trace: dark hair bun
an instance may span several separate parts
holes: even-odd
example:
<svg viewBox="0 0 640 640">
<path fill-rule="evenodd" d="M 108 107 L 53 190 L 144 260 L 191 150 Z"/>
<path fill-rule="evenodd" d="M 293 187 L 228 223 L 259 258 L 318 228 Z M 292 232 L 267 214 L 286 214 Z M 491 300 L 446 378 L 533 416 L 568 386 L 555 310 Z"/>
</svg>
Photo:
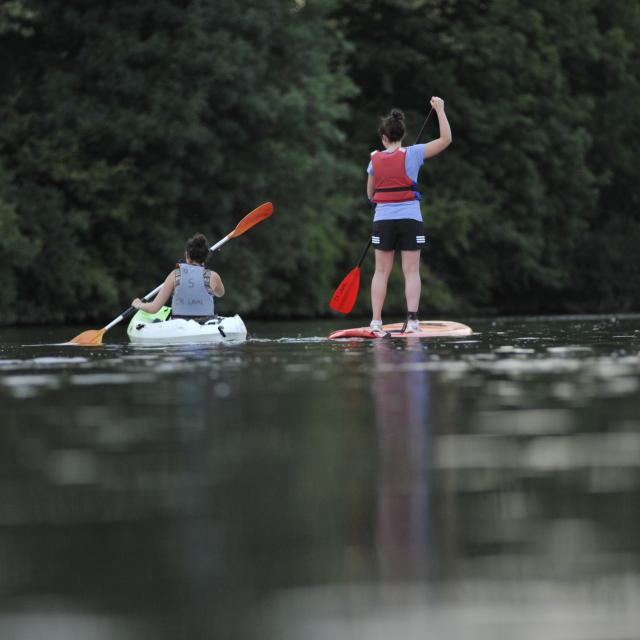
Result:
<svg viewBox="0 0 640 640">
<path fill-rule="evenodd" d="M 392 142 L 400 141 L 404 138 L 405 132 L 405 117 L 403 112 L 399 109 L 393 108 L 387 116 L 382 119 L 378 131 L 380 136 L 385 135 L 391 143 Z"/>
<path fill-rule="evenodd" d="M 188 240 L 186 244 L 186 251 L 191 260 L 196 262 L 203 263 L 208 255 L 208 242 L 205 236 L 201 233 L 196 233 L 193 237 Z"/>
</svg>

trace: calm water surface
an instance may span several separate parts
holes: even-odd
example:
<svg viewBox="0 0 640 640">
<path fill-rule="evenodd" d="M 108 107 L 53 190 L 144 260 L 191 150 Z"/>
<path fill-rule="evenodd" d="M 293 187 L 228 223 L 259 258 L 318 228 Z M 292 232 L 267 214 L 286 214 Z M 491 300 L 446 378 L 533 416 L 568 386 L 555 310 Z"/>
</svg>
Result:
<svg viewBox="0 0 640 640">
<path fill-rule="evenodd" d="M 345 322 L 270 324 L 249 322 L 250 338 L 245 344 L 140 349 L 127 345 L 123 330 L 113 330 L 102 349 L 54 346 L 82 329 L 0 330 L 0 638 L 39 640 L 88 639 L 425 639 L 631 640 L 640 636 L 640 317 L 469 321 L 477 333 L 467 338 L 328 342 L 324 336 Z"/>
</svg>

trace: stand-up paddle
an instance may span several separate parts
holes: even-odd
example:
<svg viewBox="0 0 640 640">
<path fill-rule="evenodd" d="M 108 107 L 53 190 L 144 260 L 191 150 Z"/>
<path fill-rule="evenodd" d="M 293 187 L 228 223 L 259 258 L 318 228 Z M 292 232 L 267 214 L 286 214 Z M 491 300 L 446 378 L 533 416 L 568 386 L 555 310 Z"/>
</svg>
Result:
<svg viewBox="0 0 640 640">
<path fill-rule="evenodd" d="M 342 281 L 335 291 L 330 302 L 330 308 L 339 313 L 348 314 L 353 308 L 359 292 L 361 275 L 361 265 L 367 253 L 372 241 L 370 237 L 365 247 L 357 264 Z"/>
<path fill-rule="evenodd" d="M 237 225 L 234 230 L 218 242 L 209 248 L 210 253 L 218 249 L 224 244 L 230 240 L 243 234 L 254 226 L 271 216 L 273 212 L 273 207 L 272 203 L 268 202 L 261 205 L 245 216 Z M 66 344 L 70 344 L 82 346 L 92 346 L 102 344 L 102 337 L 108 330 L 123 320 L 130 318 L 138 309 L 131 306 L 125 311 L 103 328 L 98 330 L 88 330 L 83 332 L 75 337 Z M 156 295 L 163 285 L 159 285 L 142 298 L 142 302 L 147 302 Z"/>
<path fill-rule="evenodd" d="M 354 306 L 359 292 L 361 275 L 360 267 L 372 242 L 370 238 L 355 268 L 351 270 L 338 286 L 331 299 L 329 305 L 332 310 L 344 314 L 350 313 Z M 433 112 L 433 108 L 431 108 L 415 140 L 414 145 L 418 144 L 430 117 Z"/>
</svg>

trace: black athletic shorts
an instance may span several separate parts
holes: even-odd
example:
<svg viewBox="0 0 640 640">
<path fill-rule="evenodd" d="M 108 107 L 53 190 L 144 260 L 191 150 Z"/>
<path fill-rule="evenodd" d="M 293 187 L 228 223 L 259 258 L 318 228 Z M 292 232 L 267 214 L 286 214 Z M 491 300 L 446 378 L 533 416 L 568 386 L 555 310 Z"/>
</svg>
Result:
<svg viewBox="0 0 640 640">
<path fill-rule="evenodd" d="M 384 220 L 373 222 L 372 242 L 373 248 L 387 251 L 392 251 L 397 249 L 405 251 L 422 249 L 424 247 L 426 240 L 423 222 L 411 219 L 401 219 L 397 220 Z"/>
</svg>

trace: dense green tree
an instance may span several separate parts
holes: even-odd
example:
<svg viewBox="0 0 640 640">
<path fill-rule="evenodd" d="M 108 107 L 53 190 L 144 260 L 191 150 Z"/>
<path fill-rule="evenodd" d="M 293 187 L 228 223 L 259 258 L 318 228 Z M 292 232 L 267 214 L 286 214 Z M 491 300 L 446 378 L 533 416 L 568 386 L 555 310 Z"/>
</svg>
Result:
<svg viewBox="0 0 640 640">
<path fill-rule="evenodd" d="M 640 263 L 635 257 L 635 252 L 640 243 L 640 186 L 637 179 L 637 169 L 640 157 L 640 29 L 640 3 L 619 1 L 605 4 L 593 1 L 590 21 L 593 26 L 589 37 L 565 39 L 574 46 L 561 49 L 566 62 L 573 91 L 592 106 L 590 126 L 593 142 L 589 156 L 589 165 L 598 177 L 600 187 L 595 205 L 596 213 L 590 221 L 589 230 L 573 263 L 572 280 L 575 284 L 570 300 L 572 310 L 617 311 L 637 311 L 640 307 Z"/>
<path fill-rule="evenodd" d="M 214 241 L 229 232 L 243 215 L 265 200 L 275 201 L 277 212 L 267 231 L 257 230 L 214 259 L 228 282 L 228 310 L 314 314 L 323 303 L 339 244 L 331 236 L 345 200 L 336 186 L 348 172 L 332 152 L 343 136 L 335 123 L 346 114 L 341 100 L 353 89 L 339 67 L 344 45 L 326 17 L 331 1 L 294 2 L 265 0 L 246 6 L 233 0 L 207 1 L 156 0 L 123 5 L 31 0 L 33 38 L 0 38 L 0 51 L 19 60 L 2 85 L 0 142 L 2 157 L 12 170 L 12 185 L 2 194 L 17 213 L 19 230 L 38 247 L 33 260 L 21 264 L 21 319 L 28 321 L 104 316 L 160 281 L 182 251 L 184 238 L 200 229 Z"/>
<path fill-rule="evenodd" d="M 33 34 L 32 22 L 35 15 L 33 11 L 28 8 L 25 3 L 20 0 L 2 0 L 0 3 L 0 36 L 10 34 L 18 35 L 23 37 L 27 37 Z"/>
<path fill-rule="evenodd" d="M 425 256 L 423 313 L 638 310 L 640 271 L 632 253 L 640 238 L 640 188 L 635 177 L 640 135 L 640 5 L 623 1 L 553 0 L 365 0 L 143 0 L 129 5 L 55 0 L 0 0 L 0 252 L 4 297 L 0 321 L 58 321 L 108 317 L 162 280 L 189 235 L 200 230 L 213 242 L 228 233 L 245 213 L 267 199 L 275 202 L 275 217 L 211 258 L 229 289 L 220 311 L 285 316 L 321 314 L 338 280 L 351 268 L 370 231 L 371 211 L 365 197 L 365 168 L 370 151 L 380 145 L 375 134 L 378 118 L 394 105 L 406 111 L 411 141 L 427 114 L 430 95 L 443 96 L 455 138 L 452 148 L 426 164 L 421 177 L 429 242 Z M 399 269 L 391 284 L 387 313 L 402 312 L 404 304 Z M 367 283 L 373 260 L 366 261 L 358 311 L 368 312 Z M 426 138 L 438 134 L 433 117 Z"/>
<path fill-rule="evenodd" d="M 467 1 L 444 0 L 361 2 L 343 1 L 340 17 L 348 38 L 356 42 L 352 64 L 355 77 L 365 77 L 363 93 L 354 105 L 357 115 L 353 135 L 374 145 L 375 117 L 394 105 L 405 109 L 416 128 L 431 94 L 444 96 L 455 142 L 445 154 L 427 163 L 424 170 L 425 217 L 431 242 L 425 257 L 427 272 L 424 300 L 427 309 L 460 311 L 485 310 L 531 311 L 545 309 L 552 294 L 556 303 L 572 284 L 570 260 L 595 214 L 597 181 L 587 161 L 591 146 L 591 104 L 573 93 L 559 38 L 569 36 L 566 25 L 576 20 L 590 27 L 589 33 L 575 32 L 573 47 L 584 45 L 595 29 L 589 4 L 581 2 L 565 3 L 562 13 L 555 2 L 539 3 L 530 8 L 517 0 Z M 401 308 L 401 289 L 396 288 L 395 308 Z M 369 136 L 362 129 L 363 121 L 369 123 Z"/>
<path fill-rule="evenodd" d="M 0 263 L 3 273 L 3 284 L 4 318 L 13 322 L 17 317 L 18 279 L 18 268 L 32 259 L 38 248 L 39 242 L 29 242 L 18 227 L 18 215 L 12 194 L 13 190 L 14 176 L 5 164 L 4 159 L 0 156 Z M 16 1 L 0 2 L 0 37 L 15 43 L 34 34 L 30 23 L 34 16 L 21 2 Z M 0 59 L 0 81 L 4 87 L 8 87 L 12 66 L 9 60 L 9 56 L 5 54 Z M 7 99 L 11 99 L 12 95 L 7 95 Z"/>
</svg>

